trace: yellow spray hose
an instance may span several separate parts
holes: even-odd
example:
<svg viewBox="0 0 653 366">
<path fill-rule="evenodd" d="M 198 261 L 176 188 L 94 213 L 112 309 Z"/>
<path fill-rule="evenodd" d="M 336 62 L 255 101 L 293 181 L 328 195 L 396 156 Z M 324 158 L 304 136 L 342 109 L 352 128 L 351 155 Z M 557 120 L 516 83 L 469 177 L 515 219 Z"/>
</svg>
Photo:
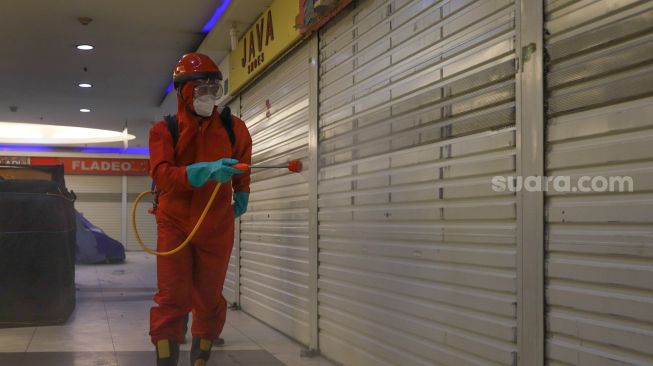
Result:
<svg viewBox="0 0 653 366">
<path fill-rule="evenodd" d="M 158 252 L 151 249 L 144 244 L 139 234 L 136 223 L 136 209 L 141 199 L 146 195 L 153 193 L 150 191 L 145 191 L 140 194 L 135 201 L 132 207 L 132 224 L 136 239 L 142 248 L 149 254 L 160 256 L 165 256 L 172 255 L 180 251 L 189 244 L 202 223 L 216 196 L 222 184 L 218 182 L 211 196 L 200 217 L 189 235 L 184 242 L 174 249 L 166 252 Z"/>
</svg>

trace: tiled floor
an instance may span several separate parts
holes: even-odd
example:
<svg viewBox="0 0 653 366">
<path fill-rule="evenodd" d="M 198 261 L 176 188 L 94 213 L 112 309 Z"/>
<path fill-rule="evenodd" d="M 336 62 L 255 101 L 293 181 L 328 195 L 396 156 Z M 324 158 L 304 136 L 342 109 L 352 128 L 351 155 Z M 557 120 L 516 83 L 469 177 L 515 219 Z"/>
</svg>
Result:
<svg viewBox="0 0 653 366">
<path fill-rule="evenodd" d="M 65 365 L 86 366 L 133 366 L 154 365 L 153 348 L 148 338 L 149 312 L 156 283 L 155 258 L 140 252 L 129 252 L 126 264 L 104 265 L 81 265 L 76 268 L 77 300 L 76 310 L 67 323 L 57 326 L 0 329 L 0 366 Z M 222 337 L 227 343 L 221 347 L 215 347 L 211 365 L 268 366 L 286 365 L 291 366 L 332 366 L 329 362 L 319 357 L 313 358 L 300 358 L 301 346 L 255 319 L 240 311 L 229 311 Z M 180 365 L 188 365 L 187 355 L 182 353 Z M 182 351 L 188 351 L 189 345 L 182 345 Z"/>
</svg>

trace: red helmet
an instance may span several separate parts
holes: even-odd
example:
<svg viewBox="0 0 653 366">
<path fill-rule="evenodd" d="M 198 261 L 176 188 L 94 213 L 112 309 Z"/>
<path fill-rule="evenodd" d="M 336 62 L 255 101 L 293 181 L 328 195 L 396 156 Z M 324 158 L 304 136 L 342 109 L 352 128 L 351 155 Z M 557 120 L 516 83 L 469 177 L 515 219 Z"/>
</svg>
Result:
<svg viewBox="0 0 653 366">
<path fill-rule="evenodd" d="M 176 89 L 182 84 L 190 80 L 201 79 L 206 79 L 208 78 L 222 80 L 222 75 L 217 65 L 206 55 L 199 53 L 189 53 L 182 56 L 178 62 L 173 73 L 173 81 Z"/>
</svg>

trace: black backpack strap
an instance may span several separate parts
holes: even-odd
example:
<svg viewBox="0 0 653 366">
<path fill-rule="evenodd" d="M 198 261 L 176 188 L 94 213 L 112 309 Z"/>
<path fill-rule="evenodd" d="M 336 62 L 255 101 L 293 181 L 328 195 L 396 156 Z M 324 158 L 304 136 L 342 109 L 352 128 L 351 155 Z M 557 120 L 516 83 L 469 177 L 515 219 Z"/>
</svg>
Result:
<svg viewBox="0 0 653 366">
<path fill-rule="evenodd" d="M 178 125 L 176 116 L 174 115 L 168 115 L 164 117 L 164 119 L 167 124 L 168 129 L 171 135 L 173 142 L 173 147 L 175 147 L 179 137 Z"/>
<path fill-rule="evenodd" d="M 175 148 L 178 141 L 179 135 L 178 125 L 176 115 L 165 115 L 164 118 L 169 132 L 172 138 L 173 142 L 173 149 Z M 151 186 L 151 191 L 153 195 L 153 205 L 149 212 L 153 214 L 157 210 L 159 199 L 159 192 L 157 188 L 156 183 L 153 178 Z"/>
<path fill-rule="evenodd" d="M 227 106 L 225 106 L 220 114 L 221 119 L 226 130 L 228 134 L 232 147 L 232 148 L 235 147 L 235 140 L 236 142 L 235 136 L 232 117 L 230 108 Z"/>
</svg>

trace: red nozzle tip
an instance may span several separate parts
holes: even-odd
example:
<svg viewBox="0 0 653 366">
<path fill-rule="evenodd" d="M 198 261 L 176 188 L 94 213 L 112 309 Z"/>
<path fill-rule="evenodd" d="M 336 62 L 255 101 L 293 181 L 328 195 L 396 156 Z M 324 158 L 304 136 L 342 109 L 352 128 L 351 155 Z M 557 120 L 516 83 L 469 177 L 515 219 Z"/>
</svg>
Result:
<svg viewBox="0 0 653 366">
<path fill-rule="evenodd" d="M 293 172 L 298 173 L 302 172 L 303 168 L 303 166 L 302 162 L 298 160 L 293 160 L 295 161 L 291 161 L 288 163 L 288 167 L 289 171 Z"/>
<path fill-rule="evenodd" d="M 245 172 L 249 170 L 250 168 L 248 164 L 243 163 L 239 163 L 232 166 L 232 167 L 236 169 L 241 170 Z"/>
</svg>

